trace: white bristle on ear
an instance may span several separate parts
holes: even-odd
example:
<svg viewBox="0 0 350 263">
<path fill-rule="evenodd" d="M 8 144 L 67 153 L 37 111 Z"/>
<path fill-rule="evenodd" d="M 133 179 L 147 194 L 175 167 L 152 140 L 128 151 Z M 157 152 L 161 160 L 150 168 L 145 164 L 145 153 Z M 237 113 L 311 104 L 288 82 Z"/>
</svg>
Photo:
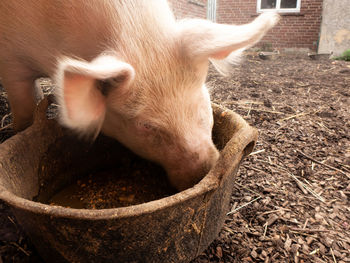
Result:
<svg viewBox="0 0 350 263">
<path fill-rule="evenodd" d="M 222 60 L 213 59 L 209 59 L 212 64 L 218 72 L 224 76 L 230 76 L 233 72 L 232 68 L 240 63 L 242 58 L 242 54 L 244 49 L 240 49 L 242 50 L 239 50 L 232 52 L 229 56 Z"/>
</svg>

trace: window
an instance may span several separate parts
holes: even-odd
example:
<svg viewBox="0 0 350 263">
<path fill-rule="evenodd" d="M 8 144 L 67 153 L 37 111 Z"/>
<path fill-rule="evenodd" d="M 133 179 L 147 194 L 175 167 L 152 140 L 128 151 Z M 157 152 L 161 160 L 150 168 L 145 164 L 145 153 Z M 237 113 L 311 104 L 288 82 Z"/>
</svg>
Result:
<svg viewBox="0 0 350 263">
<path fill-rule="evenodd" d="M 268 11 L 287 12 L 300 12 L 300 4 L 301 0 L 257 0 L 257 12 L 261 13 L 262 12 Z"/>
</svg>

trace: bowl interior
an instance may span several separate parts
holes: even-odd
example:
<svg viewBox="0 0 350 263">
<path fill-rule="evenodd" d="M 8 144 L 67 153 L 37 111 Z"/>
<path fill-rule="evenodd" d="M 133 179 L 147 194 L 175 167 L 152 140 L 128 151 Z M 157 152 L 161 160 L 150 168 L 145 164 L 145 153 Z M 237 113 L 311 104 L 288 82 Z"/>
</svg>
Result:
<svg viewBox="0 0 350 263">
<path fill-rule="evenodd" d="M 41 161 L 43 169 L 39 171 L 40 185 L 38 195 L 32 199 L 39 202 L 75 208 L 98 209 L 113 208 L 139 204 L 162 198 L 176 193 L 175 189 L 171 187 L 167 179 L 165 171 L 159 166 L 137 156 L 114 140 L 103 136 L 98 137 L 96 141 L 92 144 L 82 141 L 77 140 L 73 137 L 65 136 L 54 143 L 45 154 Z"/>
</svg>

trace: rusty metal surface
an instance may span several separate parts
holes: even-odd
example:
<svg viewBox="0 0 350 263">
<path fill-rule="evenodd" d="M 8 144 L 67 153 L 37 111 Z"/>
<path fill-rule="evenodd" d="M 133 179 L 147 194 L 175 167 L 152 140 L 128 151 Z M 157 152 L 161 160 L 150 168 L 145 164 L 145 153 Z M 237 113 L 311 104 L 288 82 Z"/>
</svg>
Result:
<svg viewBox="0 0 350 263">
<path fill-rule="evenodd" d="M 25 131 L 16 135 L 0 145 L 0 197 L 11 206 L 18 221 L 23 227 L 43 258 L 48 262 L 188 262 L 202 252 L 217 236 L 223 224 L 228 209 L 234 178 L 242 158 L 252 150 L 257 138 L 257 131 L 252 128 L 239 116 L 214 104 L 215 123 L 213 133 L 214 141 L 221 151 L 220 158 L 215 167 L 195 186 L 177 194 L 147 203 L 121 208 L 96 210 L 84 209 L 74 209 L 57 206 L 52 206 L 30 200 L 40 195 L 41 189 L 45 188 L 48 196 L 62 185 L 69 183 L 74 174 L 88 171 L 106 163 L 119 156 L 131 153 L 122 146 L 105 138 L 98 139 L 92 146 L 83 141 L 79 141 L 69 132 L 63 129 L 53 120 L 46 120 L 43 113 L 46 108 L 45 102 L 40 105 L 34 125 Z M 109 152 L 108 157 L 100 153 Z"/>
</svg>

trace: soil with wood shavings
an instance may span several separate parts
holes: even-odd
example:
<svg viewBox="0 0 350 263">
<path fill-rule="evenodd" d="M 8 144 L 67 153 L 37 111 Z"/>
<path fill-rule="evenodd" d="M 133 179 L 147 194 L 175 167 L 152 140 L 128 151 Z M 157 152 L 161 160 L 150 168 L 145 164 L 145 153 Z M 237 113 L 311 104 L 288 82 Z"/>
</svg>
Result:
<svg viewBox="0 0 350 263">
<path fill-rule="evenodd" d="M 239 113 L 252 125 L 259 129 L 259 140 L 254 151 L 242 164 L 233 191 L 230 211 L 224 226 L 219 236 L 202 255 L 191 263 L 228 262 L 336 262 L 341 263 L 350 262 L 350 62 L 326 60 L 310 60 L 307 56 L 297 55 L 282 55 L 273 60 L 262 60 L 253 54 L 249 54 L 239 67 L 235 68 L 233 77 L 223 77 L 211 69 L 207 82 L 212 91 L 213 101 Z M 42 262 L 25 235 L 21 230 L 5 204 L 0 203 L 0 262 Z M 5 95 L 3 92 L 0 101 L 1 128 L 0 137 L 4 140 L 13 134 L 5 127 L 11 120 Z"/>
<path fill-rule="evenodd" d="M 242 163 L 232 196 L 232 208 L 218 239 L 214 241 L 204 254 L 192 263 L 226 262 L 350 262 L 350 63 L 330 60 L 311 60 L 305 56 L 281 56 L 274 60 L 262 60 L 250 55 L 230 78 L 224 78 L 212 70 L 208 80 L 208 86 L 213 87 L 213 100 L 241 114 L 248 122 L 259 129 L 259 140 L 253 153 Z"/>
</svg>

